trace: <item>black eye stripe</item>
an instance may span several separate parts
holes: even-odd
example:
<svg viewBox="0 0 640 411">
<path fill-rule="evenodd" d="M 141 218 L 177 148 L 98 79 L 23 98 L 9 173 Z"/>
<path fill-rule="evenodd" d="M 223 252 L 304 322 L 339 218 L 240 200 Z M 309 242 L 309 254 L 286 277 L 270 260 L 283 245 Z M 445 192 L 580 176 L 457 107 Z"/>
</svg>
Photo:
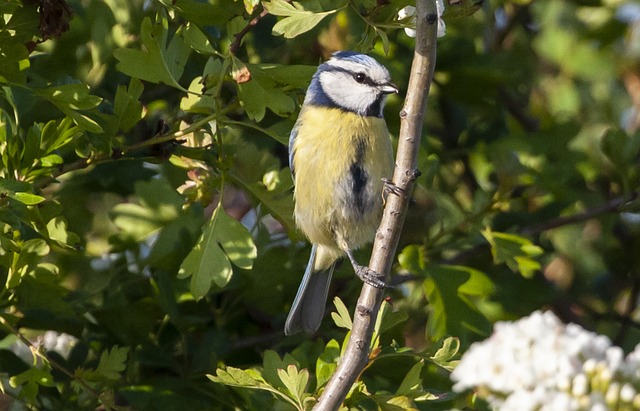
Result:
<svg viewBox="0 0 640 411">
<path fill-rule="evenodd" d="M 353 76 L 356 82 L 374 87 L 379 85 L 377 83 L 373 81 L 370 77 L 365 74 L 361 72 L 357 73 Z"/>
<path fill-rule="evenodd" d="M 380 86 L 380 84 L 374 81 L 368 76 L 364 72 L 353 73 L 352 71 L 342 68 L 334 66 L 326 69 L 325 71 L 330 72 L 332 71 L 346 73 L 352 76 L 356 82 L 374 87 Z M 359 80 L 359 76 L 363 76 L 361 80 Z"/>
</svg>

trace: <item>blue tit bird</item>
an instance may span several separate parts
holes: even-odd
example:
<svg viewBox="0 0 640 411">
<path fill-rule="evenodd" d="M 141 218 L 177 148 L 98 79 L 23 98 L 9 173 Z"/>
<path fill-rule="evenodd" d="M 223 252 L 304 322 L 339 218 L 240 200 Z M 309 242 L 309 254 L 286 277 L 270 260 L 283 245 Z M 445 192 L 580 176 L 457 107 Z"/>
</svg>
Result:
<svg viewBox="0 0 640 411">
<path fill-rule="evenodd" d="M 367 283 L 380 288 L 385 286 L 378 274 L 356 262 L 352 252 L 373 240 L 383 209 L 383 179 L 391 177 L 393 170 L 393 151 L 387 127 L 382 114 L 387 95 L 399 91 L 391 82 L 388 70 L 374 59 L 364 54 L 343 51 L 334 53 L 330 59 L 319 66 L 310 83 L 298 118 L 291 133 L 289 143 L 289 161 L 294 181 L 295 217 L 296 225 L 313 244 L 309 261 L 285 325 L 285 335 L 292 335 L 302 330 L 311 334 L 319 328 L 324 314 L 330 280 L 337 261 L 346 255 L 358 276 Z"/>
</svg>

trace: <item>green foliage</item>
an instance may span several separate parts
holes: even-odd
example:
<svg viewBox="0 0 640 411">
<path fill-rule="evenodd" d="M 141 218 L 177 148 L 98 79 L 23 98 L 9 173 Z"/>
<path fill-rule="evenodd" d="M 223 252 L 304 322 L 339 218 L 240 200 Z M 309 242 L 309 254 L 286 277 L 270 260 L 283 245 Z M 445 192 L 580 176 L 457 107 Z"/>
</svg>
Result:
<svg viewBox="0 0 640 411">
<path fill-rule="evenodd" d="M 450 337 L 442 341 L 434 353 L 426 352 L 419 354 L 405 348 L 399 348 L 395 344 L 389 347 L 382 347 L 375 336 L 372 342 L 372 354 L 368 367 L 376 367 L 378 362 L 387 364 L 394 360 L 410 366 L 405 374 L 394 375 L 394 373 L 378 376 L 369 381 L 366 377 L 352 390 L 347 398 L 346 403 L 371 403 L 383 409 L 395 409 L 394 406 L 404 409 L 417 409 L 417 404 L 426 404 L 441 401 L 444 397 L 422 386 L 426 376 L 453 369 L 461 345 L 457 339 Z M 316 391 L 309 391 L 310 374 L 306 368 L 300 369 L 299 361 L 287 354 L 281 359 L 274 351 L 265 351 L 262 367 L 243 370 L 229 366 L 218 368 L 215 375 L 208 375 L 209 379 L 217 383 L 233 387 L 271 392 L 280 401 L 291 404 L 298 410 L 303 411 L 314 405 L 317 399 L 317 393 L 324 386 L 335 369 L 340 358 L 342 346 L 336 341 L 331 339 L 317 359 L 315 379 Z M 380 323 L 390 323 L 387 317 L 395 315 L 391 310 L 381 310 Z M 344 309 L 343 301 L 336 298 L 335 305 L 340 312 Z M 388 390 L 392 385 L 398 385 L 392 396 Z M 377 392 L 371 392 L 367 385 L 378 386 Z M 380 334 L 380 328 L 376 326 L 376 334 Z M 386 388 L 379 387 L 382 383 Z"/>
<path fill-rule="evenodd" d="M 401 30 L 412 23 L 398 20 L 396 13 L 410 1 L 311 1 L 133 0 L 32 2 L 13 0 L 0 3 L 0 283 L 0 385 L 17 407 L 43 410 L 82 409 L 199 410 L 310 409 L 341 360 L 360 284 L 347 264 L 336 271 L 330 292 L 336 308 L 315 336 L 284 337 L 281 329 L 309 255 L 294 225 L 292 186 L 286 146 L 306 88 L 319 62 L 338 49 L 368 52 L 386 65 L 401 90 L 406 90 L 414 42 Z M 439 39 L 435 81 L 431 88 L 419 158 L 420 171 L 392 275 L 396 283 L 378 314 L 368 366 L 349 393 L 344 409 L 420 410 L 487 409 L 466 395 L 453 393 L 448 375 L 470 344 L 487 336 L 494 321 L 517 318 L 544 306 L 607 336 L 628 351 L 640 341 L 636 304 L 640 271 L 638 209 L 640 165 L 637 23 L 622 22 L 616 2 L 544 0 L 488 2 L 445 1 L 446 36 Z M 385 117 L 394 140 L 398 137 L 402 93 L 389 97 Z"/>
<path fill-rule="evenodd" d="M 209 291 L 213 282 L 221 288 L 226 286 L 230 280 L 233 273 L 231 265 L 232 261 L 238 268 L 251 269 L 253 261 L 256 257 L 256 247 L 250 234 L 244 226 L 226 214 L 221 205 L 217 206 L 209 222 L 203 229 L 202 235 L 183 262 L 178 273 L 178 278 L 186 278 L 191 277 L 191 292 L 196 299 L 203 298 Z"/>
</svg>

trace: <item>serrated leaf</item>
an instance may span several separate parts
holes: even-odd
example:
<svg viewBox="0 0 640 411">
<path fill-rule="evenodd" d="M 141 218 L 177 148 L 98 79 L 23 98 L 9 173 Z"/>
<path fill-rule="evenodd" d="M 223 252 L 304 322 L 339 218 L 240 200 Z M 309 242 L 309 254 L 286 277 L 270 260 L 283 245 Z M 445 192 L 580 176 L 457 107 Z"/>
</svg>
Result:
<svg viewBox="0 0 640 411">
<path fill-rule="evenodd" d="M 182 74 L 191 50 L 185 43 L 183 38 L 179 35 L 174 35 L 167 45 L 167 22 L 164 20 L 155 24 L 152 23 L 150 18 L 146 17 L 143 21 L 141 27 L 141 50 L 127 49 L 117 49 L 113 53 L 118 61 L 117 69 L 127 75 L 154 83 L 162 83 L 187 92 L 178 82 Z"/>
<path fill-rule="evenodd" d="M 495 264 L 505 263 L 512 271 L 519 272 L 524 278 L 531 278 L 535 272 L 540 269 L 541 264 L 532 258 L 543 254 L 543 249 L 534 244 L 527 238 L 513 234 L 497 232 L 492 231 L 490 228 L 486 228 L 482 234 L 491 246 L 491 251 L 493 258 Z"/>
<path fill-rule="evenodd" d="M 307 369 L 298 370 L 298 368 L 294 365 L 289 365 L 286 370 L 282 369 L 277 370 L 280 379 L 288 391 L 291 397 L 295 399 L 299 403 L 301 403 L 305 396 L 305 392 L 309 379 L 309 373 Z"/>
<path fill-rule="evenodd" d="M 315 12 L 304 8 L 304 5 L 296 2 L 290 3 L 284 0 L 273 0 L 267 3 L 264 3 L 264 7 L 270 14 L 278 16 L 285 16 L 273 26 L 272 31 L 274 35 L 282 35 L 286 38 L 293 38 L 301 34 L 310 30 L 322 21 L 326 17 L 338 11 L 340 8 L 328 11 L 320 12 Z"/>
<path fill-rule="evenodd" d="M 250 269 L 257 254 L 257 249 L 249 232 L 244 226 L 226 214 L 222 207 L 217 207 L 210 220 L 204 228 L 201 236 L 192 250 L 183 262 L 178 273 L 178 278 L 186 278 L 191 277 L 191 292 L 197 300 L 204 297 L 214 283 L 219 287 L 224 287 L 230 280 L 233 272 L 231 262 L 242 269 Z"/>
<path fill-rule="evenodd" d="M 220 368 L 216 370 L 216 376 L 210 375 L 206 375 L 210 380 L 219 383 L 230 386 L 249 388 L 261 388 L 263 389 L 268 386 L 262 378 L 252 370 L 244 370 L 232 367 L 227 367 L 224 369 Z"/>
<path fill-rule="evenodd" d="M 299 366 L 299 364 L 293 356 L 287 353 L 282 359 L 274 350 L 266 350 L 263 355 L 263 367 L 262 376 L 267 383 L 274 387 L 281 388 L 285 388 L 281 380 L 278 375 L 278 370 L 283 369 L 291 365 Z"/>
<path fill-rule="evenodd" d="M 143 86 L 141 81 L 136 78 L 132 78 L 128 87 L 122 85 L 118 86 L 114 100 L 115 130 L 125 131 L 128 130 L 136 125 L 142 117 L 143 112 L 142 105 L 139 100 L 143 91 Z"/>
<path fill-rule="evenodd" d="M 342 301 L 339 297 L 335 297 L 333 301 L 336 308 L 337 312 L 332 312 L 331 316 L 335 323 L 338 327 L 345 328 L 351 331 L 352 325 L 352 320 L 348 310 Z"/>
<path fill-rule="evenodd" d="M 121 378 L 121 374 L 126 368 L 126 362 L 129 349 L 128 347 L 119 347 L 116 345 L 109 351 L 108 349 L 102 352 L 97 369 L 96 370 L 97 374 L 106 379 L 116 381 Z"/>
</svg>

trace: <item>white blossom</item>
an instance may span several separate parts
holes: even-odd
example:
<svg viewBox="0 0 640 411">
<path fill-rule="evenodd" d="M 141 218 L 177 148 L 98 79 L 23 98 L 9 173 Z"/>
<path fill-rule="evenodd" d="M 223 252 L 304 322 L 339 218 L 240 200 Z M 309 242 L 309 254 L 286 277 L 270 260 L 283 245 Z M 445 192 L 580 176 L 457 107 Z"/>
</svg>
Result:
<svg viewBox="0 0 640 411">
<path fill-rule="evenodd" d="M 626 358 L 621 347 L 613 346 L 609 338 L 586 330 L 575 324 L 564 325 L 552 312 L 536 312 L 515 322 L 499 322 L 495 324 L 493 333 L 485 342 L 473 343 L 451 375 L 456 392 L 474 389 L 498 411 L 580 411 L 584 410 L 599 411 L 626 409 L 637 400 L 640 386 L 640 343 Z"/>
<path fill-rule="evenodd" d="M 415 16 L 416 8 L 413 6 L 406 6 L 398 12 L 398 19 L 403 20 L 410 17 L 410 27 L 407 27 L 404 29 L 407 36 L 416 38 L 416 34 L 415 25 L 416 25 Z M 437 26 L 437 37 L 443 37 L 446 32 L 446 26 L 442 16 L 444 12 L 444 5 L 443 0 L 436 0 L 436 5 L 438 17 Z"/>
<path fill-rule="evenodd" d="M 67 359 L 72 349 L 79 339 L 71 335 L 64 333 L 59 333 L 55 331 L 48 330 L 43 334 L 31 340 L 34 347 L 39 347 L 44 348 L 45 352 L 54 351 L 61 355 L 61 356 Z M 22 341 L 18 340 L 8 348 L 25 362 L 29 363 L 33 363 L 33 354 L 30 347 L 25 345 Z"/>
</svg>

